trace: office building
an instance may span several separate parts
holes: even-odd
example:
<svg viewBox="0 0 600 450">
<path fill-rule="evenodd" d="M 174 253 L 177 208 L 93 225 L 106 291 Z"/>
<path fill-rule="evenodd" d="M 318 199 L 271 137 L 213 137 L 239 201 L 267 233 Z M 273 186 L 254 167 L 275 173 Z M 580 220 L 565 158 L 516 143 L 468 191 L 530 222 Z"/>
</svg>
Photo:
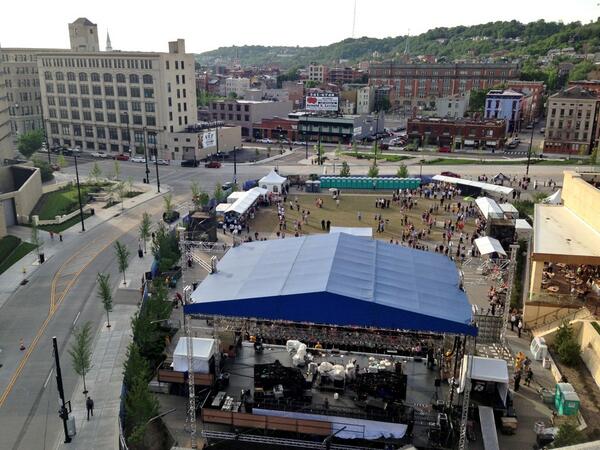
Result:
<svg viewBox="0 0 600 450">
<path fill-rule="evenodd" d="M 308 80 L 313 81 L 319 83 L 323 83 L 327 81 L 328 77 L 328 67 L 323 65 L 311 64 L 308 69 Z"/>
<path fill-rule="evenodd" d="M 298 134 L 303 140 L 345 144 L 349 144 L 354 141 L 358 141 L 375 136 L 377 132 L 382 133 L 385 128 L 385 122 L 383 114 L 379 115 L 346 115 L 335 117 L 328 117 L 316 116 L 300 113 L 289 115 L 298 119 Z"/>
<path fill-rule="evenodd" d="M 494 64 L 408 64 L 388 62 L 371 65 L 369 71 L 370 76 L 369 83 L 374 86 L 388 86 L 393 88 L 393 96 L 390 100 L 394 108 L 403 107 L 408 110 L 415 106 L 424 106 L 432 99 L 468 92 L 473 89 L 489 89 L 512 80 L 518 79 L 519 73 L 518 65 L 505 63 Z"/>
<path fill-rule="evenodd" d="M 0 68 L 0 165 L 2 165 L 5 159 L 9 159 L 13 157 L 15 147 L 12 142 L 11 135 L 10 119 L 4 70 L 5 72 L 6 68 L 2 65 Z"/>
<path fill-rule="evenodd" d="M 263 118 L 286 117 L 292 110 L 293 105 L 291 101 L 281 101 L 280 102 L 227 99 L 212 102 L 210 106 L 211 118 L 214 121 L 221 121 L 229 125 L 239 125 L 241 128 L 241 133 L 242 137 L 255 137 L 253 125 L 256 123 L 260 123 Z"/>
<path fill-rule="evenodd" d="M 511 90 L 490 90 L 486 96 L 484 116 L 487 119 L 504 119 L 507 127 L 506 131 L 510 133 L 513 132 L 518 133 L 521 128 L 521 116 L 524 94 Z"/>
<path fill-rule="evenodd" d="M 523 121 L 527 124 L 534 122 L 536 120 L 542 115 L 543 111 L 545 85 L 540 81 L 528 81 L 517 80 L 513 81 L 508 81 L 507 86 L 508 89 L 523 93 L 525 96 L 524 101 L 527 102 L 523 105 L 522 112 Z"/>
<path fill-rule="evenodd" d="M 597 141 L 599 100 L 596 94 L 579 86 L 572 86 L 549 97 L 548 102 L 544 146 L 544 153 L 560 153 L 572 155 L 588 155 Z"/>
<path fill-rule="evenodd" d="M 225 80 L 223 96 L 229 96 L 233 94 L 235 97 L 242 98 L 244 97 L 245 93 L 250 87 L 250 80 L 247 78 L 234 78 L 230 77 Z"/>
<path fill-rule="evenodd" d="M 37 61 L 40 78 L 44 117 L 47 123 L 46 127 L 50 144 L 93 150 L 109 151 L 115 153 L 129 152 L 135 147 L 145 146 L 152 152 L 158 149 L 158 157 L 164 159 L 181 159 L 168 148 L 168 133 L 177 132 L 196 122 L 196 91 L 193 54 L 185 54 L 185 43 L 183 38 L 169 43 L 169 53 L 116 51 L 112 52 L 77 52 L 65 51 L 47 52 L 40 56 Z"/>
<path fill-rule="evenodd" d="M 93 23 L 86 18 L 79 18 L 68 25 L 69 31 L 70 47 L 72 51 L 79 52 L 100 52 L 97 25 Z M 109 39 L 106 40 L 110 43 Z"/>
</svg>

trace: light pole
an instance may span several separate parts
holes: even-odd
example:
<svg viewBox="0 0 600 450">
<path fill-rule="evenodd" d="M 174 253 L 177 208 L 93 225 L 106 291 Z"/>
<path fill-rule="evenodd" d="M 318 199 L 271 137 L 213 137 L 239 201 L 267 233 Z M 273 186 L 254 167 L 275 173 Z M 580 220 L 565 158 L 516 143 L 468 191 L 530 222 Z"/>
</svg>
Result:
<svg viewBox="0 0 600 450">
<path fill-rule="evenodd" d="M 59 415 L 63 422 L 64 435 L 65 435 L 64 443 L 71 443 L 71 438 L 69 435 L 67 425 L 68 415 L 68 411 L 66 407 L 62 377 L 57 343 L 57 339 L 55 336 L 52 338 L 53 344 L 53 352 L 55 361 L 56 371 L 56 375 L 57 387 L 61 404 Z"/>
<path fill-rule="evenodd" d="M 321 152 L 321 140 L 322 126 L 323 125 L 319 124 L 318 144 L 318 165 L 322 165 Z"/>
<path fill-rule="evenodd" d="M 531 156 L 532 148 L 532 144 L 534 132 L 534 126 L 532 126 L 531 132 L 530 139 L 527 156 L 526 175 L 526 177 L 529 173 L 529 171 Z"/>
<path fill-rule="evenodd" d="M 79 207 L 80 211 L 80 218 L 82 230 L 82 232 L 85 232 L 84 220 L 82 204 L 81 196 L 80 183 L 78 171 L 77 156 L 74 152 L 73 154 L 74 159 L 76 174 L 76 178 L 78 194 Z"/>
<path fill-rule="evenodd" d="M 309 160 L 308 159 L 308 121 L 305 120 L 304 123 L 305 126 L 304 127 L 305 153 L 305 159 Z"/>
<path fill-rule="evenodd" d="M 147 141 L 147 131 L 146 127 L 143 127 L 144 141 L 144 146 L 145 166 L 146 176 L 145 183 L 149 184 L 149 174 L 150 172 L 148 162 Z"/>
<path fill-rule="evenodd" d="M 377 163 L 377 157 L 378 137 L 378 127 L 379 115 L 379 111 L 377 111 L 376 124 L 375 137 L 374 156 L 374 165 L 378 164 Z"/>
<path fill-rule="evenodd" d="M 236 158 L 237 152 L 237 148 L 235 145 L 233 148 L 234 163 L 233 168 L 234 168 L 234 172 L 233 183 L 236 184 L 237 184 L 237 156 Z"/>
<path fill-rule="evenodd" d="M 157 186 L 157 192 L 160 193 L 160 183 L 159 176 L 158 157 L 158 153 L 156 143 L 154 147 L 155 159 L 156 178 Z M 156 140 L 156 135 L 155 138 Z"/>
</svg>

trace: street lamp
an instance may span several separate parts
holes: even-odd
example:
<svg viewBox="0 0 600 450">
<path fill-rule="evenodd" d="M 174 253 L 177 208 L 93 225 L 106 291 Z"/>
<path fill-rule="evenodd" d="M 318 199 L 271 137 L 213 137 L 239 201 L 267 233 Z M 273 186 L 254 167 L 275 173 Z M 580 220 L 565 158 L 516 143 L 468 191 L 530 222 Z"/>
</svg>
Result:
<svg viewBox="0 0 600 450">
<path fill-rule="evenodd" d="M 530 161 L 531 159 L 532 145 L 534 130 L 535 127 L 533 125 L 531 131 L 530 139 L 527 156 L 526 175 L 526 177 L 529 173 Z"/>
<path fill-rule="evenodd" d="M 237 184 L 237 156 L 236 158 L 237 152 L 237 148 L 235 145 L 233 148 L 234 163 L 233 168 L 234 168 L 234 172 L 233 183 L 236 184 Z"/>
<path fill-rule="evenodd" d="M 159 176 L 158 157 L 158 153 L 156 144 L 156 142 L 154 146 L 155 160 L 156 177 L 157 187 L 157 192 L 160 193 L 160 183 Z M 154 139 L 156 139 L 156 136 L 154 136 Z"/>
<path fill-rule="evenodd" d="M 146 177 L 145 182 L 149 184 L 149 171 L 150 173 L 148 162 L 147 141 L 147 131 L 146 127 L 143 127 L 144 141 L 144 147 L 145 165 Z"/>
<path fill-rule="evenodd" d="M 61 369 L 60 364 L 58 348 L 57 343 L 57 339 L 55 336 L 52 338 L 53 344 L 53 352 L 55 361 L 56 373 L 57 388 L 59 396 L 61 402 L 61 406 L 59 411 L 59 415 L 63 422 L 64 435 L 65 435 L 64 443 L 71 443 L 71 438 L 69 435 L 67 426 L 68 416 L 68 411 L 66 407 L 67 403 L 65 400 Z"/>
<path fill-rule="evenodd" d="M 82 230 L 82 232 L 85 232 L 84 220 L 82 204 L 81 196 L 80 183 L 78 171 L 77 156 L 74 152 L 73 154 L 74 159 L 76 174 L 76 178 L 78 194 L 79 207 L 80 211 L 80 218 Z"/>
</svg>

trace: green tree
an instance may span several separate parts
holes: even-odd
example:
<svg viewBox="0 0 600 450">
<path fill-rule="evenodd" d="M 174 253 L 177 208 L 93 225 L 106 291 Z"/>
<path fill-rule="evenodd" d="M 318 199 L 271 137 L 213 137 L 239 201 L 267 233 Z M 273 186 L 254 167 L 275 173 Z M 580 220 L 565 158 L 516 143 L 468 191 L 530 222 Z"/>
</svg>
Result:
<svg viewBox="0 0 600 450">
<path fill-rule="evenodd" d="M 98 162 L 94 162 L 94 163 L 92 167 L 89 172 L 89 177 L 95 185 L 96 184 L 97 184 L 99 180 L 102 175 L 102 170 Z"/>
<path fill-rule="evenodd" d="M 113 169 L 115 181 L 120 179 L 121 170 L 121 166 L 119 161 L 115 159 Z"/>
<path fill-rule="evenodd" d="M 582 431 L 578 430 L 575 424 L 569 421 L 564 423 L 560 426 L 557 434 L 555 439 L 552 444 L 552 448 L 562 448 L 562 447 L 574 445 L 582 443 L 587 440 L 585 435 Z"/>
<path fill-rule="evenodd" d="M 213 194 L 214 199 L 218 202 L 216 203 L 221 203 L 224 199 L 224 193 L 222 189 L 222 187 L 220 183 L 215 184 L 215 188 Z"/>
<path fill-rule="evenodd" d="M 42 129 L 37 129 L 19 135 L 17 143 L 17 147 L 20 153 L 28 159 L 37 151 L 41 148 L 44 139 L 44 135 Z"/>
<path fill-rule="evenodd" d="M 238 96 L 237 93 L 232 91 L 231 93 L 230 91 L 227 97 L 231 99 L 237 99 Z"/>
<path fill-rule="evenodd" d="M 589 161 L 590 165 L 596 165 L 597 163 L 599 147 L 598 144 L 592 151 L 590 156 L 590 160 Z"/>
<path fill-rule="evenodd" d="M 139 376 L 134 378 L 133 382 L 129 389 L 125 400 L 126 422 L 126 434 L 129 445 L 141 445 L 143 441 L 148 423 L 150 419 L 158 415 L 159 407 L 159 403 L 155 396 L 151 393 L 148 387 L 148 381 Z"/>
<path fill-rule="evenodd" d="M 74 336 L 75 340 L 68 352 L 72 359 L 72 365 L 75 373 L 82 377 L 84 389 L 83 393 L 87 394 L 86 380 L 85 377 L 91 368 L 92 344 L 92 330 L 91 332 L 92 322 L 87 322 L 80 328 L 75 330 Z"/>
<path fill-rule="evenodd" d="M 343 160 L 342 165 L 340 172 L 340 176 L 343 177 L 349 177 L 350 175 L 350 168 L 347 162 Z"/>
<path fill-rule="evenodd" d="M 145 149 L 144 145 L 137 145 L 135 148 L 135 153 L 138 155 L 144 155 L 145 153 Z"/>
<path fill-rule="evenodd" d="M 201 190 L 199 185 L 197 181 L 192 181 L 190 187 L 192 194 L 192 201 L 196 210 L 200 209 L 201 208 L 200 199 L 202 191 Z"/>
<path fill-rule="evenodd" d="M 163 272 L 167 271 L 174 267 L 180 261 L 181 255 L 179 243 L 175 234 L 170 232 L 161 222 L 155 232 L 155 237 L 152 246 L 152 251 L 155 258 L 158 262 L 160 271 Z"/>
<path fill-rule="evenodd" d="M 165 209 L 165 213 L 167 217 L 171 217 L 172 214 L 174 209 L 173 208 L 173 197 L 171 193 L 167 193 L 163 198 L 164 207 Z"/>
<path fill-rule="evenodd" d="M 115 243 L 115 250 L 118 264 L 119 272 L 121 272 L 123 276 L 123 284 L 126 285 L 126 271 L 129 265 L 129 261 L 130 253 L 126 246 L 121 243 L 117 240 Z"/>
<path fill-rule="evenodd" d="M 356 158 L 357 156 L 358 158 L 358 146 L 356 142 L 352 142 L 352 150 Z"/>
<path fill-rule="evenodd" d="M 569 81 L 586 80 L 589 72 L 591 72 L 595 67 L 591 61 L 587 60 L 583 60 L 575 65 L 571 70 L 568 77 Z"/>
<path fill-rule="evenodd" d="M 38 225 L 32 222 L 31 225 L 31 243 L 35 246 L 38 257 L 38 260 L 41 262 L 40 252 L 41 248 L 43 242 L 39 234 L 39 230 Z"/>
<path fill-rule="evenodd" d="M 138 344 L 134 340 L 128 345 L 127 353 L 124 365 L 123 378 L 123 382 L 127 387 L 132 386 L 136 377 L 140 377 L 144 379 L 150 380 L 151 378 L 150 368 L 148 362 L 141 354 Z"/>
<path fill-rule="evenodd" d="M 572 327 L 568 322 L 564 321 L 557 331 L 555 338 L 555 345 L 561 362 L 569 366 L 574 366 L 579 362 L 580 352 L 580 346 L 575 337 Z"/>
<path fill-rule="evenodd" d="M 139 226 L 139 236 L 143 243 L 144 254 L 147 252 L 146 247 L 147 241 L 151 234 L 151 219 L 150 215 L 146 212 L 144 212 Z"/>
<path fill-rule="evenodd" d="M 60 154 L 57 159 L 57 164 L 61 169 L 66 167 L 67 165 L 66 159 L 65 159 L 64 155 Z"/>
<path fill-rule="evenodd" d="M 408 178 L 409 176 L 409 174 L 407 166 L 403 163 L 401 163 L 398 168 L 397 173 L 397 177 L 402 178 Z"/>
<path fill-rule="evenodd" d="M 483 112 L 486 98 L 487 94 L 487 90 L 481 89 L 474 89 L 470 91 L 469 104 L 469 111 L 476 112 Z"/>
<path fill-rule="evenodd" d="M 375 178 L 379 176 L 379 169 L 375 162 L 369 168 L 368 173 L 368 177 Z"/>
<path fill-rule="evenodd" d="M 44 161 L 37 158 L 33 158 L 33 162 L 35 167 L 40 169 L 40 171 L 42 182 L 46 182 L 51 181 L 54 177 L 53 171 L 50 165 L 47 161 Z"/>
<path fill-rule="evenodd" d="M 111 327 L 109 314 L 112 310 L 112 304 L 113 300 L 112 296 L 112 292 L 109 280 L 110 278 L 110 274 L 98 273 L 97 276 L 98 289 L 97 293 L 100 298 L 102 302 L 107 315 L 107 327 L 110 328 Z"/>
</svg>

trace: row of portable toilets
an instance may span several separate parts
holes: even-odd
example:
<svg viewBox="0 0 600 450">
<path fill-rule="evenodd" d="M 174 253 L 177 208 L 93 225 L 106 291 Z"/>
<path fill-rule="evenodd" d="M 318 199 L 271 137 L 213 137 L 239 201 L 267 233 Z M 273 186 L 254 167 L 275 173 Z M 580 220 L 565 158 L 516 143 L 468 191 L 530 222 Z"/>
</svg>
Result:
<svg viewBox="0 0 600 450">
<path fill-rule="evenodd" d="M 320 188 L 358 189 L 415 189 L 419 187 L 421 182 L 420 178 L 379 177 L 349 177 L 323 176 L 320 179 Z"/>
</svg>

